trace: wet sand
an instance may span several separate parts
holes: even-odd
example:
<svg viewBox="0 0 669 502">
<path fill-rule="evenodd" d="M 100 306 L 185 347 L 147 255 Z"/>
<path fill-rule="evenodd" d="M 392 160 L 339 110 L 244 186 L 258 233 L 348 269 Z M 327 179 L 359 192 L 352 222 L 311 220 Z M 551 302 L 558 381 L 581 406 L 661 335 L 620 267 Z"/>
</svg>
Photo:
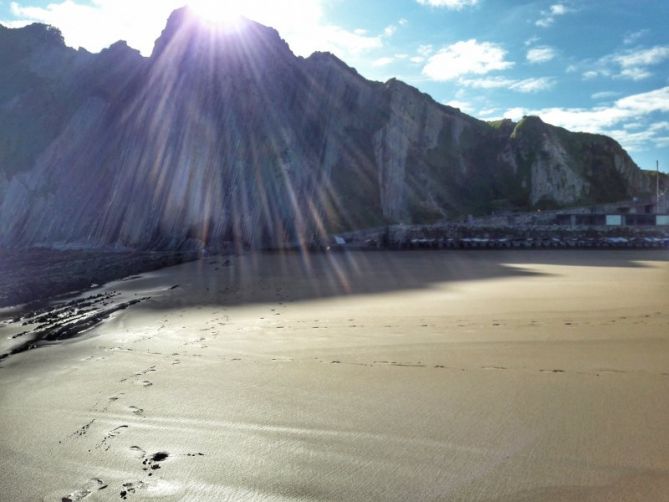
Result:
<svg viewBox="0 0 669 502">
<path fill-rule="evenodd" d="M 38 305 L 46 299 L 75 290 L 87 289 L 93 284 L 101 284 L 142 272 L 151 271 L 197 259 L 200 255 L 194 251 L 171 252 L 149 251 L 59 250 L 41 248 L 10 250 L 0 248 L 0 308 L 28 302 Z"/>
<path fill-rule="evenodd" d="M 593 251 L 435 252 L 379 252 L 302 256 L 265 255 L 210 259 L 185 264 L 87 291 L 82 297 L 113 292 L 118 303 L 141 299 L 77 336 L 9 356 L 0 362 L 0 500 L 396 500 L 565 501 L 668 500 L 669 494 L 669 253 L 656 251 Z M 36 327 L 18 322 L 20 311 L 0 310 L 0 350 L 5 353 L 17 344 L 11 336 Z"/>
</svg>

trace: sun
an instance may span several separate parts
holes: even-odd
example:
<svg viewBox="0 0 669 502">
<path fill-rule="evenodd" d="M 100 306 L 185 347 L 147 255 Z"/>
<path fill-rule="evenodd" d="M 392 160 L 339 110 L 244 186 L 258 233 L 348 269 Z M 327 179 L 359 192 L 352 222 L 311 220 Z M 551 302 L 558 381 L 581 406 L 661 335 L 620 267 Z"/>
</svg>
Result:
<svg viewBox="0 0 669 502">
<path fill-rule="evenodd" d="M 242 18 L 240 10 L 237 6 L 237 2 L 222 0 L 189 0 L 188 5 L 202 20 L 215 25 L 227 28 L 233 28 L 238 27 Z"/>
</svg>

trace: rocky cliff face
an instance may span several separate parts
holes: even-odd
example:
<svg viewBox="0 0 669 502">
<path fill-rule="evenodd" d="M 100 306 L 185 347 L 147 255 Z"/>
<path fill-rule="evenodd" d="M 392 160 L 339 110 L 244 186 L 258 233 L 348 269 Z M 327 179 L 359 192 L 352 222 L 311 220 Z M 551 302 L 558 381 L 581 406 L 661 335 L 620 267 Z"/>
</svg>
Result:
<svg viewBox="0 0 669 502">
<path fill-rule="evenodd" d="M 487 124 L 441 104 L 400 81 L 369 82 L 331 54 L 317 53 L 306 59 L 295 57 L 276 31 L 249 21 L 236 30 L 223 31 L 203 24 L 185 8 L 173 13 L 150 58 L 144 58 L 120 41 L 98 55 L 66 48 L 58 31 L 40 24 L 14 30 L 0 27 L 0 204 L 0 246 L 65 245 L 177 248 L 195 240 L 214 247 L 225 240 L 253 246 L 274 245 L 336 231 L 397 222 L 428 222 L 464 214 L 481 214 L 500 209 L 523 209 L 622 199 L 651 190 L 649 179 L 613 140 L 598 136 L 571 133 L 529 117 L 516 124 L 509 121 Z"/>
</svg>

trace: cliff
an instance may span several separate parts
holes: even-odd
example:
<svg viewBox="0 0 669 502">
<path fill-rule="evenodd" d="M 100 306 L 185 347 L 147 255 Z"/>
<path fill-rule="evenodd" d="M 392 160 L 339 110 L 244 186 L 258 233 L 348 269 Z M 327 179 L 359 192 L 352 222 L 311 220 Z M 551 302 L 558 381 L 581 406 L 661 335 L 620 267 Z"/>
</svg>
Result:
<svg viewBox="0 0 669 502">
<path fill-rule="evenodd" d="M 0 28 L 0 207 L 0 246 L 117 246 L 170 249 L 197 241 L 215 247 L 225 241 L 257 247 L 311 239 L 316 235 L 389 223 L 427 223 L 464 214 L 485 214 L 498 209 L 527 209 L 619 200 L 651 191 L 654 183 L 614 140 L 600 136 L 568 132 L 530 116 L 519 122 L 485 123 L 442 104 L 400 81 L 370 82 L 332 55 L 318 52 L 306 59 L 295 57 L 276 31 L 247 20 L 235 30 L 224 31 L 202 23 L 186 8 L 173 12 L 149 59 L 120 42 L 96 55 L 66 47 L 58 30 L 38 24 L 19 29 Z"/>
</svg>

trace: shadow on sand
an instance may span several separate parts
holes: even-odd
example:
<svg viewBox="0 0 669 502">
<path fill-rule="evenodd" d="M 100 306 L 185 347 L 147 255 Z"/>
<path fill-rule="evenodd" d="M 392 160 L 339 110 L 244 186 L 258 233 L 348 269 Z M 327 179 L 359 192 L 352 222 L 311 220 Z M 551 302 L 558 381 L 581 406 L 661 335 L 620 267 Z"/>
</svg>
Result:
<svg viewBox="0 0 669 502">
<path fill-rule="evenodd" d="M 192 294 L 180 294 L 169 303 L 174 308 L 197 305 L 237 305 L 287 301 L 304 301 L 352 295 L 370 295 L 429 288 L 450 283 L 508 278 L 541 277 L 560 279 L 557 275 L 531 269 L 538 265 L 593 267 L 624 267 L 647 268 L 652 261 L 665 262 L 669 257 L 669 252 L 661 251 L 537 251 L 388 251 L 331 253 L 302 255 L 297 253 L 281 254 L 251 254 L 230 258 L 216 257 L 181 266 L 172 278 L 184 281 L 177 283 L 188 291 L 193 286 Z M 145 304 L 143 308 L 161 308 L 155 304 Z"/>
<path fill-rule="evenodd" d="M 560 281 L 559 268 L 554 273 L 532 269 L 540 265 L 583 267 L 628 267 L 645 268 L 653 265 L 648 262 L 666 262 L 669 255 L 666 251 L 515 251 L 391 251 L 320 253 L 316 254 L 280 253 L 249 254 L 231 257 L 218 256 L 206 258 L 142 276 L 136 276 L 105 286 L 99 294 L 92 296 L 80 295 L 71 301 L 49 302 L 38 308 L 21 313 L 14 311 L 11 319 L 4 322 L 5 326 L 24 326 L 23 331 L 8 337 L 16 341 L 0 353 L 0 361 L 12 355 L 43 346 L 79 337 L 118 311 L 130 307 L 152 312 L 200 306 L 235 306 L 251 304 L 294 302 L 357 295 L 371 295 L 443 287 L 450 283 L 515 278 L 541 278 Z M 163 291 L 152 302 L 146 291 Z M 129 295 L 137 299 L 127 301 Z"/>
</svg>

